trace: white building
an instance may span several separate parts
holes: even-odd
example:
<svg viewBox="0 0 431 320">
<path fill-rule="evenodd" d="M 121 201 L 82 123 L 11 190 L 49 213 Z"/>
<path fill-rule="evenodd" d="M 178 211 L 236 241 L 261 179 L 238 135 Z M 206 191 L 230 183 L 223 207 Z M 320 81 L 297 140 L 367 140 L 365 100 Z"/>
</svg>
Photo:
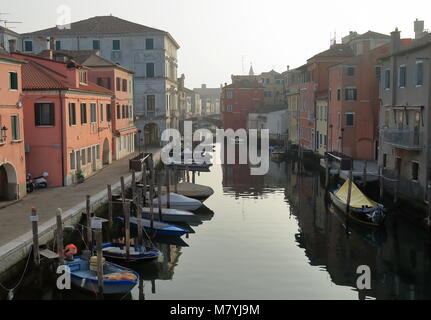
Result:
<svg viewBox="0 0 431 320">
<path fill-rule="evenodd" d="M 177 111 L 178 96 L 177 75 L 177 52 L 179 46 L 172 36 L 167 32 L 128 21 L 112 16 L 98 16 L 73 23 L 70 29 L 63 29 L 55 27 L 30 33 L 22 34 L 18 47 L 25 53 L 38 53 L 48 47 L 57 50 L 99 50 L 101 56 L 135 72 L 134 85 L 134 110 L 137 129 L 143 130 L 147 142 L 151 144 L 159 144 L 161 131 L 174 125 L 173 119 Z"/>
<path fill-rule="evenodd" d="M 280 105 L 281 106 L 276 105 L 274 106 L 266 106 L 259 109 L 255 112 L 249 114 L 248 119 L 248 129 L 257 129 L 258 131 L 264 129 L 268 129 L 271 138 L 276 138 L 287 133 L 287 117 L 288 111 L 286 106 Z"/>
</svg>

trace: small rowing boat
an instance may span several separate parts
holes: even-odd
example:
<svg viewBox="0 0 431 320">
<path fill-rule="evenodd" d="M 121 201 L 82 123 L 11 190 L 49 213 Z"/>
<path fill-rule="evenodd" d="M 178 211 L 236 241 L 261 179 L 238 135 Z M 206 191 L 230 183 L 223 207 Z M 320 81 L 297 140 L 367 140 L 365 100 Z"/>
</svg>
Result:
<svg viewBox="0 0 431 320">
<path fill-rule="evenodd" d="M 129 262 L 137 262 L 141 261 L 157 259 L 162 253 L 157 248 L 153 248 L 144 246 L 135 245 L 131 245 L 129 252 Z M 109 259 L 125 261 L 127 257 L 126 258 L 126 253 L 125 244 L 117 243 L 104 243 L 102 246 L 102 252 L 103 256 Z"/>
<path fill-rule="evenodd" d="M 196 199 L 190 198 L 179 194 L 173 193 L 172 192 L 168 195 L 170 195 L 170 207 L 174 209 L 189 211 L 194 211 L 198 209 L 202 206 L 202 202 Z M 167 194 L 163 194 L 159 196 L 161 201 L 162 207 L 167 207 Z M 154 197 L 153 201 L 153 205 L 157 208 L 159 199 Z"/>
<path fill-rule="evenodd" d="M 151 226 L 151 220 L 147 219 L 141 219 L 141 223 L 144 230 L 152 234 L 168 236 L 181 236 L 189 232 L 183 228 L 166 223 L 158 221 L 153 221 L 153 229 Z M 130 217 L 130 224 L 136 226 L 138 221 L 136 217 Z M 118 220 L 124 221 L 124 217 L 117 217 Z"/>
<path fill-rule="evenodd" d="M 131 291 L 135 287 L 139 280 L 139 274 L 133 270 L 108 262 L 104 262 L 103 269 L 103 294 L 125 294 Z M 66 261 L 65 264 L 69 268 L 71 277 L 71 282 L 75 287 L 90 293 L 98 292 L 98 282 L 97 271 L 90 268 L 90 261 L 81 257 L 77 257 L 72 261 Z"/>
<path fill-rule="evenodd" d="M 166 222 L 176 222 L 197 223 L 202 222 L 197 215 L 193 214 L 193 213 L 188 211 L 180 210 L 169 208 L 162 208 L 161 210 L 162 220 Z M 143 217 L 148 219 L 151 218 L 151 208 L 142 208 Z M 158 208 L 153 208 L 154 219 L 158 220 L 159 216 L 159 212 Z"/>
<path fill-rule="evenodd" d="M 353 220 L 369 226 L 377 227 L 383 225 L 386 218 L 386 210 L 383 205 L 370 199 L 358 188 L 354 182 L 352 182 L 349 208 L 347 208 L 349 180 L 345 180 L 347 181 L 338 189 L 329 192 L 330 198 L 336 207 L 349 216 Z"/>
</svg>

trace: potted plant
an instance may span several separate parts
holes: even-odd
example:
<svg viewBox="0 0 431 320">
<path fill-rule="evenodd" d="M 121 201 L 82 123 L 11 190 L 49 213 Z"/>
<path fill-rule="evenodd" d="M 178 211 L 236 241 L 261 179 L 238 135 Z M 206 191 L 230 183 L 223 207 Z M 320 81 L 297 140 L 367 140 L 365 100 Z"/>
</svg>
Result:
<svg viewBox="0 0 431 320">
<path fill-rule="evenodd" d="M 78 184 L 79 183 L 83 183 L 85 179 L 85 178 L 81 169 L 79 169 L 80 170 L 77 170 L 76 174 Z"/>
</svg>

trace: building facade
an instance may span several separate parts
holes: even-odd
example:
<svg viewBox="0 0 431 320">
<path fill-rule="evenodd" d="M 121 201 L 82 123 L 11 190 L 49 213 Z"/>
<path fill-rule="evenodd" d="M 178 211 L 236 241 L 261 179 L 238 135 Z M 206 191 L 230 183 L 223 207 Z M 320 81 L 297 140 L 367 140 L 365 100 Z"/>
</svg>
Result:
<svg viewBox="0 0 431 320">
<path fill-rule="evenodd" d="M 243 78 L 240 76 L 232 76 L 232 84 L 228 85 L 227 84 L 222 88 L 221 101 L 222 106 L 221 113 L 221 121 L 222 119 L 224 129 L 246 129 L 248 125 L 248 115 L 260 108 L 264 106 L 264 90 L 262 85 L 256 80 L 250 79 L 246 76 Z"/>
<path fill-rule="evenodd" d="M 380 84 L 381 107 L 379 120 L 380 136 L 379 163 L 384 169 L 385 176 L 399 179 L 399 195 L 418 200 L 430 200 L 427 187 L 430 179 L 430 152 L 429 147 L 431 137 L 430 133 L 431 77 L 431 36 L 423 31 L 423 22 L 416 20 L 415 25 L 416 39 L 409 43 L 400 39 L 400 32 L 396 29 L 391 35 L 390 54 L 381 59 L 381 66 L 382 78 Z"/>
<path fill-rule="evenodd" d="M 0 53 L 0 152 L 0 205 L 2 201 L 10 201 L 19 199 L 26 195 L 26 170 L 24 140 L 24 133 L 22 99 L 22 65 L 26 63 L 21 59 L 16 59 L 5 53 Z"/>
<path fill-rule="evenodd" d="M 177 52 L 179 46 L 172 36 L 167 32 L 131 22 L 112 16 L 99 16 L 72 23 L 70 29 L 52 28 L 20 35 L 22 49 L 23 53 L 37 53 L 48 48 L 59 50 L 99 50 L 101 56 L 130 70 L 134 71 L 134 113 L 136 117 L 136 127 L 145 133 L 145 143 L 160 145 L 160 133 L 166 128 L 174 127 L 177 123 L 175 117 L 177 109 L 178 94 L 177 79 Z"/>
<path fill-rule="evenodd" d="M 220 100 L 221 88 L 208 88 L 206 84 L 202 84 L 200 88 L 194 88 L 193 91 L 199 94 L 201 101 L 200 106 L 201 104 L 201 115 L 207 115 L 220 114 Z"/>
<path fill-rule="evenodd" d="M 97 85 L 88 80 L 88 68 L 72 62 L 61 62 L 32 55 L 14 53 L 13 56 L 28 61 L 23 66 L 23 100 L 26 159 L 27 171 L 34 176 L 39 176 L 44 172 L 48 172 L 48 185 L 54 187 L 69 185 L 78 182 L 80 177 L 85 178 L 90 176 L 112 161 L 112 122 L 108 116 L 111 107 L 113 95 L 112 91 Z"/>
</svg>

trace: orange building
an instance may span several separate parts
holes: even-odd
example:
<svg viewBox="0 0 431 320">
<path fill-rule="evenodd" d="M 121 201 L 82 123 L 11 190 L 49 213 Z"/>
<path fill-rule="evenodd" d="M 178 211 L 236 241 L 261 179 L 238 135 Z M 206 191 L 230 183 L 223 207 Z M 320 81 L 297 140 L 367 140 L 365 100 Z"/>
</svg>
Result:
<svg viewBox="0 0 431 320">
<path fill-rule="evenodd" d="M 110 114 L 113 92 L 89 81 L 88 69 L 73 61 L 65 62 L 55 61 L 51 59 L 29 55 L 14 53 L 13 56 L 28 61 L 23 67 L 23 99 L 26 158 L 27 171 L 34 176 L 40 175 L 44 172 L 49 172 L 48 185 L 55 187 L 73 184 L 86 177 L 90 176 L 112 161 L 112 124 Z"/>
<path fill-rule="evenodd" d="M 21 68 L 25 61 L 11 57 L 9 54 L 1 52 L 0 55 L 0 201 L 9 201 L 18 199 L 26 195 L 26 168 L 24 146 L 24 133 L 22 100 L 22 87 Z"/>
<path fill-rule="evenodd" d="M 133 101 L 134 72 L 119 65 L 100 56 L 98 51 L 90 50 L 81 51 L 65 50 L 53 52 L 54 59 L 58 61 L 68 61 L 73 60 L 88 68 L 88 76 L 90 81 L 112 91 L 113 95 L 113 100 L 111 105 L 110 116 L 112 127 L 112 156 L 113 160 L 121 159 L 135 151 L 135 145 L 137 129 L 134 122 Z"/>
</svg>

